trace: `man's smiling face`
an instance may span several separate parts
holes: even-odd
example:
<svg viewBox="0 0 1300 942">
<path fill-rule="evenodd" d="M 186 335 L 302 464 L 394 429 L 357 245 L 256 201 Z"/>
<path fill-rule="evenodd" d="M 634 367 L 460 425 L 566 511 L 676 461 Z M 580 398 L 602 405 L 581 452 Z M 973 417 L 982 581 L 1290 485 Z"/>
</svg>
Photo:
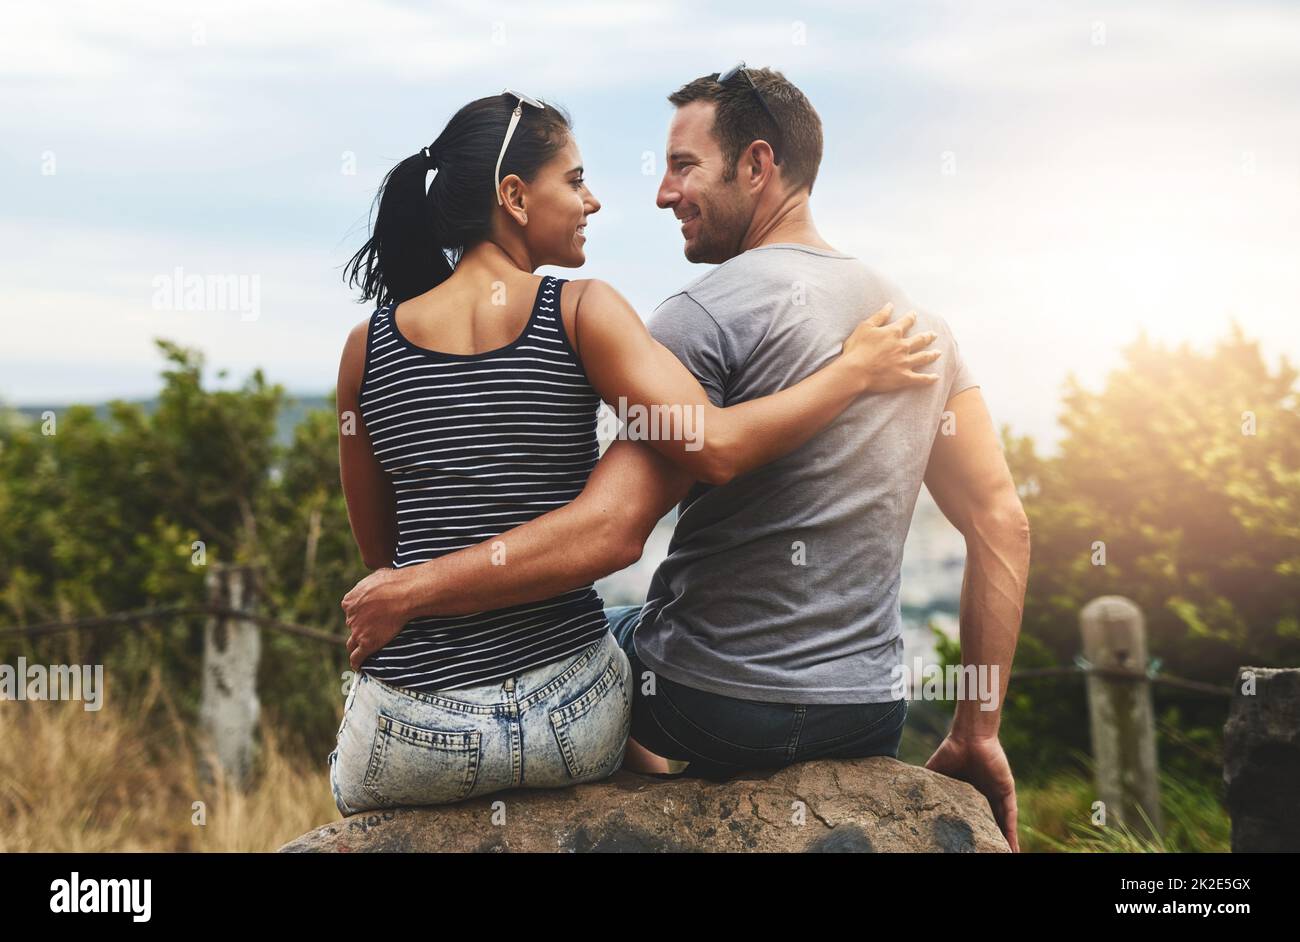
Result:
<svg viewBox="0 0 1300 942">
<path fill-rule="evenodd" d="M 671 210 L 681 222 L 685 256 L 693 263 L 722 263 L 738 254 L 753 213 L 753 205 L 743 194 L 739 179 L 724 180 L 726 165 L 720 144 L 713 131 L 716 106 L 712 102 L 695 101 L 678 107 L 669 128 L 666 170 L 657 194 L 657 206 Z"/>
</svg>

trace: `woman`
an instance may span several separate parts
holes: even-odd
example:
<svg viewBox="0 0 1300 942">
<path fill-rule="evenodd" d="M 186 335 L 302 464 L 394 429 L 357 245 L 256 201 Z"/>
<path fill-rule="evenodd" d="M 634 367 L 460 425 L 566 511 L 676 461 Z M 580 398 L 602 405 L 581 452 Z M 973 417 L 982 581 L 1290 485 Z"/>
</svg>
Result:
<svg viewBox="0 0 1300 942">
<path fill-rule="evenodd" d="M 527 97 L 504 92 L 463 106 L 431 146 L 399 163 L 384 180 L 371 238 L 349 263 L 350 280 L 379 307 L 352 331 L 343 352 L 338 382 L 341 475 L 354 535 L 368 568 L 409 566 L 489 539 L 576 498 L 597 460 L 596 412 L 601 400 L 625 409 L 673 406 L 700 416 L 694 435 L 654 438 L 648 443 L 703 481 L 721 484 L 799 447 L 838 415 L 858 394 L 926 381 L 912 370 L 939 357 L 919 350 L 931 337 L 905 338 L 876 328 L 889 317 L 882 311 L 858 327 L 829 366 L 778 394 L 726 408 L 715 408 L 691 373 L 651 336 L 634 310 L 610 286 L 595 280 L 570 281 L 532 274 L 539 266 L 581 267 L 587 220 L 601 207 L 582 179 L 581 159 L 565 113 Z M 632 705 L 628 661 L 608 629 L 600 597 L 587 585 L 552 599 L 464 616 L 417 618 L 365 661 L 348 697 L 330 765 L 335 802 L 343 815 L 378 807 L 447 803 L 512 787 L 559 787 L 606 777 L 621 765 Z"/>
</svg>

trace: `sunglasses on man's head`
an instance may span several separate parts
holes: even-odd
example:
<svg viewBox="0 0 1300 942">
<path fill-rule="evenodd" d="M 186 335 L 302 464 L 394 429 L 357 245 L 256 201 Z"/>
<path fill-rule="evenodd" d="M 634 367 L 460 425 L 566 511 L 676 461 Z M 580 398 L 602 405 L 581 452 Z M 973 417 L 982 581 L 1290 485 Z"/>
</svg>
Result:
<svg viewBox="0 0 1300 942">
<path fill-rule="evenodd" d="M 779 165 L 781 161 L 780 155 L 783 141 L 783 132 L 780 125 L 757 86 L 749 74 L 744 61 L 742 60 L 731 68 L 718 74 L 717 83 L 724 85 L 738 74 L 742 75 L 772 123 L 778 138 L 778 142 L 771 142 L 773 153 L 773 162 Z"/>
<path fill-rule="evenodd" d="M 503 201 L 499 187 L 501 166 L 509 143 L 522 116 L 522 106 L 526 104 L 544 110 L 546 105 L 539 99 L 505 88 L 502 93 L 510 95 L 516 98 L 518 102 L 513 111 L 503 143 L 496 164 L 494 179 L 494 186 L 498 204 L 503 206 Z"/>
</svg>

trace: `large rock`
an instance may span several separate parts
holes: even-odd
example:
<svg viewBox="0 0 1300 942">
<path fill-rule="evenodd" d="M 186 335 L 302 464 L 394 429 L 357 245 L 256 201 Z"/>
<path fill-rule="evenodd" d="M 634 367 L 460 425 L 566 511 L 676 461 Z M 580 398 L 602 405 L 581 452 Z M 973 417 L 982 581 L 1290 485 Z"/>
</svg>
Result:
<svg viewBox="0 0 1300 942">
<path fill-rule="evenodd" d="M 320 827 L 281 847 L 283 852 L 567 852 L 762 851 L 863 852 L 879 851 L 1008 852 L 1008 847 L 983 796 L 968 784 L 884 756 L 857 760 L 829 760 L 799 763 L 780 770 L 746 774 L 723 783 L 681 777 L 665 779 L 622 771 L 601 782 L 554 790 L 517 790 L 495 794 L 453 805 L 365 812 Z"/>
<path fill-rule="evenodd" d="M 1239 669 L 1224 734 L 1224 776 L 1227 806 L 1232 822 L 1231 845 L 1232 852 L 1300 852 L 1300 668 L 1278 669 L 1244 667 Z"/>
</svg>

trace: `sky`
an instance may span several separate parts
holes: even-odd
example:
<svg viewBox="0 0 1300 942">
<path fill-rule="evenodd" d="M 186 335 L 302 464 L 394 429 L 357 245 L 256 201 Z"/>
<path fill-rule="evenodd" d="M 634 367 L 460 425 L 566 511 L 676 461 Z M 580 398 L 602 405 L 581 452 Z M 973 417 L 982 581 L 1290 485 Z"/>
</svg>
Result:
<svg viewBox="0 0 1300 942">
<path fill-rule="evenodd" d="M 39 405 L 151 396 L 158 388 L 157 336 L 199 348 L 232 385 L 258 367 L 294 394 L 325 394 L 333 385 L 346 332 L 370 313 L 341 282 L 341 266 L 364 240 L 371 201 L 386 170 L 434 138 L 462 104 L 510 86 L 561 104 L 571 113 L 589 184 L 604 206 L 588 226 L 585 267 L 545 273 L 609 280 L 646 318 L 662 300 L 708 269 L 685 261 L 678 226 L 654 201 L 672 107 L 665 97 L 685 82 L 736 63 L 777 68 L 805 92 L 824 121 L 825 153 L 811 206 L 822 237 L 897 281 L 913 300 L 947 319 L 998 423 L 1050 444 L 1066 375 L 1097 389 L 1137 334 L 1208 349 L 1235 317 L 1273 363 L 1300 355 L 1300 3 L 849 2 L 711 4 L 676 1 L 592 3 L 140 0 L 109 4 L 55 0 L 7 6 L 0 48 L 0 401 Z M 233 291 L 214 311 L 169 291 L 180 275 Z"/>
</svg>

